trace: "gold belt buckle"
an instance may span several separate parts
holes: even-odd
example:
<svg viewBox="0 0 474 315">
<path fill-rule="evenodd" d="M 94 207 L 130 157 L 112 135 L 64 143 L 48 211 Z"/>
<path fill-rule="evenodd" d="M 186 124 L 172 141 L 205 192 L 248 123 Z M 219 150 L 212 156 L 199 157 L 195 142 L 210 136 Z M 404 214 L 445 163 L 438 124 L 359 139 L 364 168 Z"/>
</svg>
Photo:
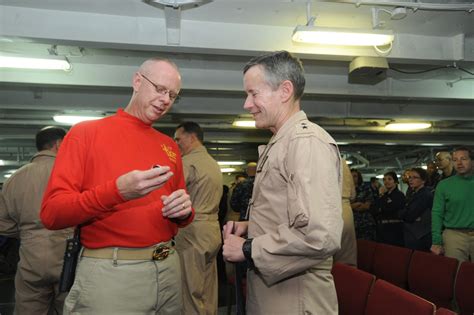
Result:
<svg viewBox="0 0 474 315">
<path fill-rule="evenodd" d="M 166 259 L 169 255 L 170 253 L 170 249 L 168 246 L 162 245 L 158 247 L 153 251 L 152 258 L 154 260 L 162 260 Z"/>
</svg>

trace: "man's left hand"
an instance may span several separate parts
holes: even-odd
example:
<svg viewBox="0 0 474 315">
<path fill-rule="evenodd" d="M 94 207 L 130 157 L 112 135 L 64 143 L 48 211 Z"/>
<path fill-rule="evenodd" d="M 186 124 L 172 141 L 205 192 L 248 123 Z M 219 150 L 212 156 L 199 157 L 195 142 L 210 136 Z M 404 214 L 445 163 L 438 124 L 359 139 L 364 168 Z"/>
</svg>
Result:
<svg viewBox="0 0 474 315">
<path fill-rule="evenodd" d="M 162 211 L 164 217 L 172 219 L 176 219 L 181 220 L 185 219 L 191 215 L 192 211 L 192 204 L 189 196 L 184 189 L 180 189 L 167 196 L 162 196 L 161 198 L 163 202 L 163 207 Z"/>
<path fill-rule="evenodd" d="M 237 236 L 233 234 L 230 234 L 225 238 L 223 246 L 223 256 L 225 261 L 230 262 L 240 262 L 245 260 L 245 257 L 242 250 L 243 243 L 245 242 L 245 239 L 241 237 Z"/>
</svg>

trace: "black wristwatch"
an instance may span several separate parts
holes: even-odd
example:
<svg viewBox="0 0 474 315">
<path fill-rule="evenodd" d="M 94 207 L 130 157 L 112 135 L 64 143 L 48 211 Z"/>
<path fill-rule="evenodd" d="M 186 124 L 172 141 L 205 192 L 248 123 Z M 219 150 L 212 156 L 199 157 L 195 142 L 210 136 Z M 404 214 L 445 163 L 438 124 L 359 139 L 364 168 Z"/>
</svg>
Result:
<svg viewBox="0 0 474 315">
<path fill-rule="evenodd" d="M 253 239 L 251 238 L 249 238 L 245 240 L 242 246 L 242 250 L 248 264 L 249 269 L 253 269 L 254 267 L 254 263 L 252 257 L 252 243 Z"/>
</svg>

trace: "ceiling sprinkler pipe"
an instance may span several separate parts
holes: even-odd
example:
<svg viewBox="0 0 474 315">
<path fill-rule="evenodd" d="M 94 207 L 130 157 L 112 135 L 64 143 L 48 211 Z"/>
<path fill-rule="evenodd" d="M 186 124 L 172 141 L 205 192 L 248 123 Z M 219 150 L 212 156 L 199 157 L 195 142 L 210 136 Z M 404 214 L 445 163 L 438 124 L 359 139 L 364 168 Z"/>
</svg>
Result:
<svg viewBox="0 0 474 315">
<path fill-rule="evenodd" d="M 409 1 L 389 1 L 383 2 L 379 1 L 351 0 L 339 0 L 338 3 L 347 3 L 356 5 L 358 7 L 362 5 L 383 6 L 397 7 L 401 7 L 410 8 L 414 10 L 424 10 L 447 11 L 466 11 L 472 13 L 474 9 L 474 4 L 449 4 L 427 3 L 416 3 Z"/>
</svg>

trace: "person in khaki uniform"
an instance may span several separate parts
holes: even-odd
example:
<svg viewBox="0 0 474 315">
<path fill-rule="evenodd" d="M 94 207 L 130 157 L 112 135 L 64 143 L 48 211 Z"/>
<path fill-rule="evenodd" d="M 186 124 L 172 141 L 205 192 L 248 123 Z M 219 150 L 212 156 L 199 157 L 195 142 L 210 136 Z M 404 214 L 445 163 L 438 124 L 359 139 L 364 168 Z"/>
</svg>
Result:
<svg viewBox="0 0 474 315">
<path fill-rule="evenodd" d="M 300 61 L 284 50 L 252 59 L 244 68 L 244 85 L 247 96 L 244 106 L 254 117 L 257 128 L 271 129 L 273 135 L 268 144 L 260 148 L 253 194 L 249 211 L 249 222 L 228 222 L 223 229 L 224 242 L 223 253 L 227 261 L 236 262 L 246 260 L 249 265 L 247 277 L 247 314 L 338 314 L 338 305 L 334 283 L 331 273 L 333 255 L 340 247 L 342 228 L 341 177 L 341 161 L 336 143 L 332 137 L 320 127 L 310 122 L 304 112 L 300 110 L 300 100 L 304 92 L 305 79 Z"/>
<path fill-rule="evenodd" d="M 45 127 L 36 134 L 36 145 L 39 152 L 34 155 L 30 163 L 22 167 L 7 180 L 3 187 L 3 192 L 0 204 L 0 234 L 13 235 L 19 233 L 20 241 L 20 259 L 15 279 L 15 298 L 16 302 L 15 309 L 15 314 L 51 314 L 54 310 L 56 314 L 62 314 L 65 293 L 59 294 L 58 287 L 67 237 L 73 233 L 71 229 L 52 231 L 45 229 L 39 218 L 42 197 L 52 169 L 59 146 L 66 133 L 65 129 L 54 127 Z"/>
<path fill-rule="evenodd" d="M 334 256 L 334 262 L 344 263 L 352 266 L 357 267 L 357 246 L 354 223 L 353 212 L 350 204 L 350 200 L 355 198 L 356 192 L 350 169 L 343 158 L 341 163 L 343 175 L 342 194 L 342 215 L 344 224 L 342 233 L 341 244 L 341 248 Z"/>
<path fill-rule="evenodd" d="M 218 209 L 223 188 L 222 176 L 219 165 L 207 152 L 203 144 L 203 131 L 197 123 L 191 122 L 185 122 L 178 126 L 175 133 L 175 139 L 181 151 L 186 184 L 195 212 L 194 222 L 180 230 L 176 238 L 176 247 L 180 257 L 182 273 L 183 302 L 182 314 L 217 314 L 218 302 L 218 287 L 217 264 L 216 258 L 221 246 L 220 226 L 218 220 Z"/>
</svg>

